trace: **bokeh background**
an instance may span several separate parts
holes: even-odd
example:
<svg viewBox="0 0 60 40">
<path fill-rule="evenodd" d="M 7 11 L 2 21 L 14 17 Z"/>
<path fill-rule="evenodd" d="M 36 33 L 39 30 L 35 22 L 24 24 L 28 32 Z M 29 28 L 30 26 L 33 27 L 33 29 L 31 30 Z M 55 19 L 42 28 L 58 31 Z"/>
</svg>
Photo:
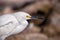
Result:
<svg viewBox="0 0 60 40">
<path fill-rule="evenodd" d="M 14 13 L 19 11 L 23 11 L 28 13 L 33 16 L 37 18 L 38 19 L 35 19 L 29 20 L 29 24 L 27 28 L 22 32 L 18 34 L 14 35 L 12 35 L 6 38 L 5 40 L 60 40 L 60 0 L 0 0 L 0 15 L 9 14 L 10 13 Z"/>
</svg>

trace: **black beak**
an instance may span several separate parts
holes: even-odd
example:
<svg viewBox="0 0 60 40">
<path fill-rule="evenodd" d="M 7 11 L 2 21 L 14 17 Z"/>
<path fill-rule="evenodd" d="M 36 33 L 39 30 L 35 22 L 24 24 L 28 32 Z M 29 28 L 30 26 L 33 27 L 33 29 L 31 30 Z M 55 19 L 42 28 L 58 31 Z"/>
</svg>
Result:
<svg viewBox="0 0 60 40">
<path fill-rule="evenodd" d="M 40 20 L 41 21 L 42 20 L 43 22 L 44 18 L 37 18 L 37 16 L 32 16 L 31 19 L 26 20 L 29 22 L 32 20 Z"/>
<path fill-rule="evenodd" d="M 37 17 L 36 16 L 32 16 L 31 19 L 37 19 Z"/>
</svg>

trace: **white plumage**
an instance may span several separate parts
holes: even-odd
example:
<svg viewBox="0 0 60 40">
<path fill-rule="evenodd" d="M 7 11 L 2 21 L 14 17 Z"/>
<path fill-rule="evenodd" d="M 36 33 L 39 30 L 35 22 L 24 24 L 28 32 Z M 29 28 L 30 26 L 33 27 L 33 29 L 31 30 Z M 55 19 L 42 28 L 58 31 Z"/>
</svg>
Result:
<svg viewBox="0 0 60 40">
<path fill-rule="evenodd" d="M 11 35 L 16 34 L 23 31 L 27 26 L 28 24 L 27 20 L 31 18 L 28 18 L 28 16 L 31 17 L 28 13 L 22 12 L 17 12 L 13 14 L 8 14 L 0 16 L 0 40 L 3 40 L 7 37 Z"/>
</svg>

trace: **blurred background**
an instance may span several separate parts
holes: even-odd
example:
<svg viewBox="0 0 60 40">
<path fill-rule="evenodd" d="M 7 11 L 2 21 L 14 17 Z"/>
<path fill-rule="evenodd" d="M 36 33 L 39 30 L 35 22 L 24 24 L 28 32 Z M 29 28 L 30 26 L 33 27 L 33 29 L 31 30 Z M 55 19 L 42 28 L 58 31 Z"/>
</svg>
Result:
<svg viewBox="0 0 60 40">
<path fill-rule="evenodd" d="M 14 13 L 19 11 L 23 11 L 28 13 L 33 16 L 37 18 L 38 19 L 35 19 L 29 20 L 29 24 L 27 28 L 22 32 L 18 34 L 14 35 L 12 35 L 6 38 L 5 40 L 60 40 L 60 0 L 0 0 L 0 15 L 9 14 L 10 13 Z"/>
</svg>

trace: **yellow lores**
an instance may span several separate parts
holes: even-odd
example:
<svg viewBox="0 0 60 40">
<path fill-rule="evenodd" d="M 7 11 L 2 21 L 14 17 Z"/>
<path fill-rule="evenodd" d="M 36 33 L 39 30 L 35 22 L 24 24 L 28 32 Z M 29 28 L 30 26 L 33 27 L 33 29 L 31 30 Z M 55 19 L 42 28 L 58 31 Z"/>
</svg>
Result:
<svg viewBox="0 0 60 40">
<path fill-rule="evenodd" d="M 32 17 L 27 15 L 26 18 L 28 19 L 32 19 L 30 18 Z"/>
</svg>

